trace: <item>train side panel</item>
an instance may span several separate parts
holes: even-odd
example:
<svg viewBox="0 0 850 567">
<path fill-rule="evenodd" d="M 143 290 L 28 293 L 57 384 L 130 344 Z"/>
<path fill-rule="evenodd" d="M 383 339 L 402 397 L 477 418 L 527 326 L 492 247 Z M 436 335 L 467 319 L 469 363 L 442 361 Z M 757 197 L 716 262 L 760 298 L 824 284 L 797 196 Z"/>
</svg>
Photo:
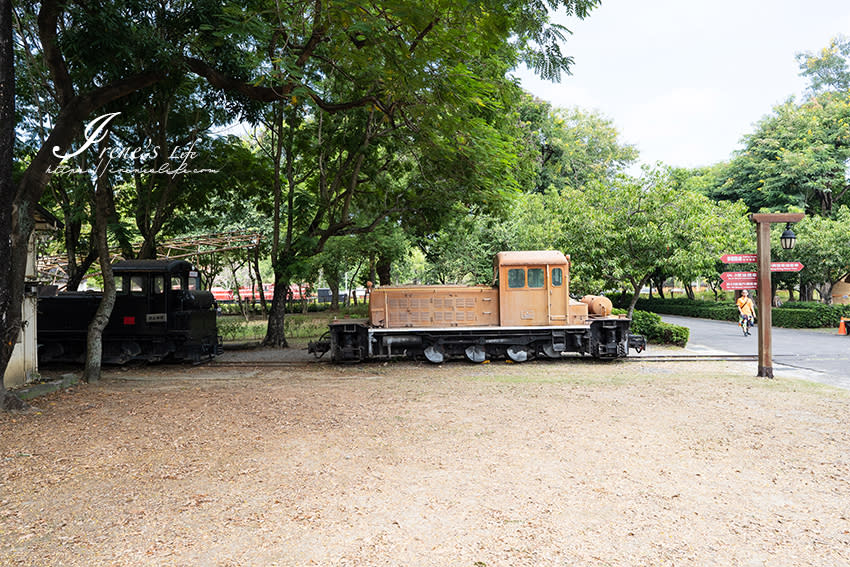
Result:
<svg viewBox="0 0 850 567">
<path fill-rule="evenodd" d="M 496 326 L 499 321 L 499 298 L 497 289 L 483 286 L 400 286 L 398 287 L 384 287 L 373 290 L 370 297 L 370 319 L 372 326 L 384 328 L 465 327 Z"/>
</svg>

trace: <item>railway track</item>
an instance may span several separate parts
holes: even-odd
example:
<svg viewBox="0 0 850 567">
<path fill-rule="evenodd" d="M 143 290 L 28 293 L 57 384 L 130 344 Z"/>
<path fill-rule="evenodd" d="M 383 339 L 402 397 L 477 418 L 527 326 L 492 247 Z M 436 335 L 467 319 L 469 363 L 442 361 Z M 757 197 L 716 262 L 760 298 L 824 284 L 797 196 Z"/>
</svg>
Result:
<svg viewBox="0 0 850 567">
<path fill-rule="evenodd" d="M 672 354 L 670 355 L 641 355 L 629 356 L 626 360 L 637 361 L 657 362 L 670 361 L 709 361 L 713 360 L 720 361 L 758 361 L 758 355 L 753 354 Z"/>
<path fill-rule="evenodd" d="M 759 359 L 756 355 L 720 354 L 670 354 L 668 355 L 633 355 L 621 360 L 628 362 L 679 362 L 702 361 L 751 361 L 755 362 Z M 207 367 L 218 368 L 249 367 L 264 367 L 273 368 L 278 367 L 282 368 L 312 364 L 317 362 L 330 363 L 329 360 L 311 358 L 298 360 L 258 361 L 226 361 L 216 360 L 208 363 Z M 384 364 L 384 361 L 375 361 L 374 363 Z M 570 357 L 579 360 L 583 359 L 579 357 Z M 344 363 L 339 366 L 346 366 Z M 586 360 L 594 360 L 588 358 Z"/>
</svg>

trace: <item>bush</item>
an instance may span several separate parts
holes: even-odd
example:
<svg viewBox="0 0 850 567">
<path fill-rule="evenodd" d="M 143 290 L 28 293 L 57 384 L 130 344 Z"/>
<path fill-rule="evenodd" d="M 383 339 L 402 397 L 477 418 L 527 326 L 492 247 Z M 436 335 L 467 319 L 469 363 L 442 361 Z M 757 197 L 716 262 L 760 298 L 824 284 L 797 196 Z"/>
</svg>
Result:
<svg viewBox="0 0 850 567">
<path fill-rule="evenodd" d="M 651 312 L 634 310 L 632 318 L 631 331 L 636 334 L 643 335 L 649 343 L 660 344 L 670 344 L 685 347 L 689 339 L 689 328 L 662 322 L 660 315 Z M 624 309 L 613 309 L 614 314 L 622 314 L 627 312 Z"/>
<path fill-rule="evenodd" d="M 817 302 L 788 302 L 779 307 L 771 308 L 773 326 L 779 327 L 804 328 L 838 327 L 841 317 L 850 317 L 850 305 L 828 305 Z M 686 298 L 664 299 L 657 298 L 649 299 L 640 298 L 636 304 L 639 309 L 656 313 L 686 316 L 717 320 L 738 321 L 739 315 L 735 303 L 731 301 L 723 301 L 719 302 L 699 300 L 690 300 Z"/>
</svg>

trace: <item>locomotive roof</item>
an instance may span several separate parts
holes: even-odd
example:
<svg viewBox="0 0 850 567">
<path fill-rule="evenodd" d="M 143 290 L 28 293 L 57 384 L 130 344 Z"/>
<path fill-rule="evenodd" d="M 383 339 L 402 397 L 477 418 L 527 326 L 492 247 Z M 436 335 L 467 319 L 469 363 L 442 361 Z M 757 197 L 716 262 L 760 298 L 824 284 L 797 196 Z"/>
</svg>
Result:
<svg viewBox="0 0 850 567">
<path fill-rule="evenodd" d="M 553 250 L 546 250 L 544 251 L 513 251 L 499 252 L 496 256 L 496 263 L 499 265 L 551 265 L 568 264 L 568 259 L 562 252 Z"/>
<path fill-rule="evenodd" d="M 177 259 L 165 260 L 127 260 L 116 262 L 113 266 L 113 272 L 184 272 L 194 270 L 192 264 L 185 260 Z"/>
</svg>

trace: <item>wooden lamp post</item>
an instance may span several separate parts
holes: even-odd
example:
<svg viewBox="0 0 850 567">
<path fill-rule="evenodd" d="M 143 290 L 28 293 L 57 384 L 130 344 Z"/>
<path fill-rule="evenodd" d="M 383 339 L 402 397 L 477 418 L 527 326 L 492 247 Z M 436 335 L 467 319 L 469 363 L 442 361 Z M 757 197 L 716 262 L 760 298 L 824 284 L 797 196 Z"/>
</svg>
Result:
<svg viewBox="0 0 850 567">
<path fill-rule="evenodd" d="M 760 322 L 758 328 L 759 351 L 758 356 L 758 371 L 757 376 L 773 378 L 773 371 L 771 349 L 771 329 L 772 325 L 771 302 L 771 265 L 770 242 L 770 224 L 775 222 L 788 223 L 781 239 L 782 246 L 786 249 L 794 248 L 795 237 L 790 228 L 790 223 L 798 222 L 804 217 L 804 213 L 765 213 L 763 214 L 751 214 L 749 219 L 757 225 L 757 276 L 758 306 Z"/>
</svg>

